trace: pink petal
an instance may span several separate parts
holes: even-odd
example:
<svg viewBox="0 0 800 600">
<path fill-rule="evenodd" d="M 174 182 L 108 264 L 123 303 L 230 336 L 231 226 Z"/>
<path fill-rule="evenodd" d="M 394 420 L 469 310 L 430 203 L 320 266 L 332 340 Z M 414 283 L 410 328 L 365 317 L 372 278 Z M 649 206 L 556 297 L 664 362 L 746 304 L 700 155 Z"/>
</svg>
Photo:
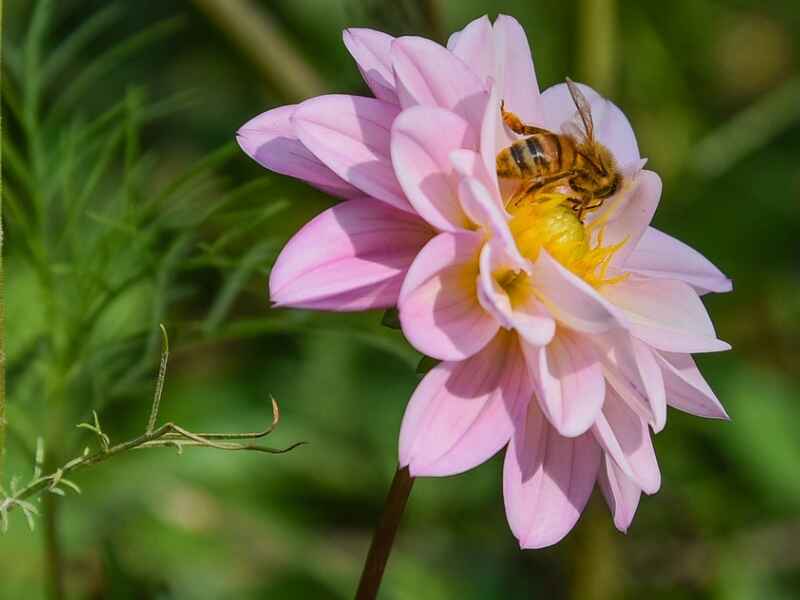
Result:
<svg viewBox="0 0 800 600">
<path fill-rule="evenodd" d="M 607 388 L 602 413 L 598 417 L 592 431 L 598 442 L 613 459 L 623 472 L 632 479 L 645 493 L 652 494 L 660 488 L 660 472 L 647 425 L 642 419 L 631 410 L 612 388 Z"/>
<path fill-rule="evenodd" d="M 362 198 L 343 202 L 323 212 L 303 227 L 289 242 L 278 257 L 270 275 L 270 293 L 272 301 L 278 305 L 322 310 L 351 311 L 390 307 L 397 303 L 400 289 L 407 270 L 418 253 L 433 235 L 429 227 L 418 217 L 369 198 Z"/>
<path fill-rule="evenodd" d="M 450 153 L 457 149 L 475 147 L 477 143 L 475 132 L 463 118 L 448 110 L 423 106 L 416 106 L 403 111 L 395 122 L 392 129 L 391 152 L 395 173 L 410 203 L 420 215 L 432 225 L 440 230 L 453 231 L 469 227 L 469 221 L 461 208 L 458 197 L 457 182 L 450 159 Z"/>
<path fill-rule="evenodd" d="M 612 262 L 614 266 L 625 265 L 627 259 L 635 250 L 639 241 L 648 228 L 659 203 L 662 187 L 660 177 L 652 171 L 642 170 L 633 182 L 634 188 L 628 195 L 627 199 L 623 200 L 620 208 L 605 227 L 604 238 L 605 245 L 612 245 L 625 241 L 625 245 L 614 254 Z"/>
<path fill-rule="evenodd" d="M 316 158 L 296 137 L 290 119 L 295 110 L 296 105 L 278 107 L 261 114 L 244 124 L 237 133 L 237 141 L 244 152 L 264 167 L 277 173 L 301 179 L 336 196 L 347 198 L 364 195 L 342 179 Z"/>
<path fill-rule="evenodd" d="M 647 344 L 635 338 L 631 339 L 634 361 L 643 387 L 644 393 L 648 400 L 654 416 L 653 428 L 656 434 L 663 429 L 666 423 L 666 395 L 664 381 L 654 352 Z"/>
<path fill-rule="evenodd" d="M 523 302 L 512 307 L 511 301 L 508 295 L 497 282 L 494 275 L 496 269 L 494 257 L 497 255 L 504 256 L 502 249 L 491 243 L 484 245 L 480 255 L 480 271 L 478 281 L 478 298 L 482 307 L 490 314 L 504 327 L 508 329 L 515 329 L 528 345 L 541 346 L 549 343 L 554 336 L 556 326 L 555 322 L 540 303 L 536 299 L 532 289 Z"/>
<path fill-rule="evenodd" d="M 468 24 L 463 30 L 451 36 L 447 48 L 460 59 L 485 83 L 489 77 L 493 77 L 495 73 L 494 43 L 492 25 L 488 17 L 484 15 Z"/>
<path fill-rule="evenodd" d="M 706 418 L 730 419 L 724 408 L 697 368 L 695 362 L 689 354 L 675 354 L 666 352 L 656 353 L 655 355 L 662 369 L 665 383 L 668 403 L 672 406 L 687 413 Z"/>
<path fill-rule="evenodd" d="M 298 106 L 292 118 L 292 123 L 301 142 L 320 160 L 343 179 L 367 194 L 403 210 L 413 212 L 395 176 L 390 157 L 390 132 L 392 124 L 399 111 L 398 107 L 376 99 L 342 95 L 329 95 L 310 99 Z"/>
<path fill-rule="evenodd" d="M 620 312 L 584 281 L 569 271 L 552 258 L 546 250 L 542 249 L 531 271 L 534 284 L 546 308 L 558 321 L 575 330 L 587 333 L 600 333 L 620 325 Z"/>
<path fill-rule="evenodd" d="M 495 267 L 494 252 L 491 244 L 484 244 L 481 250 L 479 260 L 479 270 L 477 291 L 480 304 L 490 314 L 505 328 L 513 328 L 513 319 L 511 302 L 509 297 L 496 280 L 494 276 Z"/>
<path fill-rule="evenodd" d="M 601 349 L 607 378 L 620 396 L 639 416 L 649 422 L 656 433 L 664 428 L 666 421 L 666 401 L 664 383 L 660 368 L 652 350 L 644 343 L 622 330 L 618 330 L 599 336 L 594 336 L 593 340 Z"/>
<path fill-rule="evenodd" d="M 343 33 L 343 42 L 356 62 L 365 81 L 377 98 L 393 104 L 400 104 L 395 90 L 394 75 L 391 62 L 391 46 L 394 38 L 382 32 L 365 28 L 348 28 Z"/>
<path fill-rule="evenodd" d="M 638 506 L 642 490 L 627 476 L 622 471 L 608 455 L 604 455 L 604 459 L 599 472 L 598 482 L 613 516 L 615 526 L 621 531 L 625 533 L 631 524 Z"/>
<path fill-rule="evenodd" d="M 439 44 L 423 38 L 410 36 L 396 39 L 392 47 L 392 57 L 398 95 L 403 108 L 419 105 L 449 109 L 463 117 L 469 123 L 478 126 L 481 122 L 488 95 L 481 80 L 464 62 Z"/>
<path fill-rule="evenodd" d="M 604 296 L 624 311 L 628 330 L 636 337 L 659 350 L 688 353 L 720 351 L 730 349 L 729 345 L 717 339 L 712 323 L 697 293 L 687 284 L 672 280 L 643 280 L 631 278 L 603 288 Z"/>
<path fill-rule="evenodd" d="M 625 115 L 615 104 L 603 98 L 589 86 L 578 84 L 590 104 L 594 124 L 595 138 L 611 151 L 620 166 L 640 160 L 636 138 L 630 123 Z M 566 85 L 562 83 L 549 88 L 542 93 L 540 102 L 544 115 L 544 127 L 553 131 L 560 131 L 563 124 L 573 119 L 578 113 Z"/>
<path fill-rule="evenodd" d="M 539 100 L 540 95 L 529 44 L 524 30 L 517 20 L 510 16 L 499 15 L 494 24 L 495 66 L 494 76 L 500 99 L 505 101 L 507 109 L 517 114 L 525 122 L 541 126 L 544 122 L 544 116 Z"/>
<path fill-rule="evenodd" d="M 538 348 L 527 345 L 523 345 L 528 365 L 533 377 L 537 397 L 543 412 L 562 436 L 575 437 L 584 433 L 592 426 L 602 407 L 605 394 L 605 382 L 601 364 L 593 347 L 577 335 L 560 330 L 548 345 Z"/>
<path fill-rule="evenodd" d="M 478 273 L 478 255 L 483 241 L 480 235 L 471 232 L 453 233 L 444 232 L 438 235 L 423 248 L 411 266 L 402 287 L 398 304 L 402 329 L 409 342 L 422 353 L 441 360 L 463 360 L 481 350 L 495 335 L 500 327 L 497 321 L 483 309 L 477 299 L 476 284 Z"/>
<path fill-rule="evenodd" d="M 501 118 L 499 91 L 497 85 L 492 85 L 481 125 L 480 136 L 481 154 L 486 170 L 490 175 L 490 188 L 498 188 L 499 194 L 499 184 L 496 169 L 496 155 L 502 149 L 512 144 L 514 140 L 513 133 L 509 133 Z"/>
<path fill-rule="evenodd" d="M 540 548 L 554 544 L 562 539 L 575 525 L 591 494 L 600 464 L 601 454 L 599 447 L 589 433 L 574 439 L 563 437 L 547 422 L 536 402 L 529 402 L 527 418 L 518 422 L 506 452 L 503 477 L 504 497 L 507 519 L 522 548 Z"/>
<path fill-rule="evenodd" d="M 692 285 L 698 293 L 715 292 L 729 292 L 732 288 L 732 282 L 699 252 L 680 241 L 652 227 L 648 227 L 639 241 L 624 263 L 624 269 L 644 276 L 665 279 L 676 279 Z"/>
<path fill-rule="evenodd" d="M 527 269 L 529 268 L 529 262 L 520 254 L 508 224 L 509 218 L 495 199 L 478 179 L 471 177 L 462 177 L 458 187 L 461 206 L 472 222 L 478 224 L 491 239 L 494 245 L 503 252 L 503 256 L 513 267 Z"/>
<path fill-rule="evenodd" d="M 477 354 L 463 361 L 442 363 L 427 374 L 417 388 L 407 407 L 400 433 L 400 465 L 409 467 L 412 476 L 444 476 L 463 472 L 485 462 L 506 444 L 514 431 L 514 418 L 531 396 L 531 386 L 516 336 L 503 331 Z"/>
<path fill-rule="evenodd" d="M 457 174 L 462 178 L 470 177 L 478 180 L 486 189 L 489 193 L 494 203 L 502 214 L 506 214 L 500 194 L 496 184 L 496 171 L 494 179 L 485 165 L 480 154 L 472 150 L 466 149 L 458 149 L 450 153 L 450 161 Z"/>
</svg>

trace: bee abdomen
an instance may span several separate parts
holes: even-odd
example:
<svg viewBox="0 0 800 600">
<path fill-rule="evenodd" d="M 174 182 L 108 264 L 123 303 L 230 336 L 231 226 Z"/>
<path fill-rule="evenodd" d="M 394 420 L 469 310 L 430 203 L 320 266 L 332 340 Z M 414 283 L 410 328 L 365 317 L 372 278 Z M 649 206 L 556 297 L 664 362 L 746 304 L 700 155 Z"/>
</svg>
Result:
<svg viewBox="0 0 800 600">
<path fill-rule="evenodd" d="M 571 150 L 571 144 L 565 144 L 556 134 L 548 133 L 540 133 L 517 141 L 507 148 L 503 149 L 497 156 L 496 163 L 498 175 L 502 177 L 513 178 L 531 178 L 560 172 L 569 166 L 566 161 L 570 163 L 574 161 L 574 154 Z"/>
</svg>

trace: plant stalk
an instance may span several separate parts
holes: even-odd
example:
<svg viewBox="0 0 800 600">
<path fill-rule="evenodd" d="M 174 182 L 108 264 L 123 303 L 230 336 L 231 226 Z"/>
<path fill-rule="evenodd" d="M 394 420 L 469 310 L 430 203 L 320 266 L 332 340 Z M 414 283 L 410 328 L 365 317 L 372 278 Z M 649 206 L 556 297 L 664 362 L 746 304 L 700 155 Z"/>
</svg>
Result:
<svg viewBox="0 0 800 600">
<path fill-rule="evenodd" d="M 617 29 L 617 0 L 581 0 L 579 4 L 579 12 L 581 16 L 578 23 L 581 43 L 579 47 L 579 74 L 581 79 L 594 87 L 602 94 L 608 97 L 613 97 L 616 77 Z"/>
<path fill-rule="evenodd" d="M 44 498 L 44 525 L 43 529 L 47 575 L 47 592 L 49 600 L 63 600 L 65 596 L 64 564 L 62 547 L 59 532 L 60 500 L 55 494 L 47 494 Z"/>
<path fill-rule="evenodd" d="M 397 469 L 384 506 L 383 513 L 374 534 L 372 541 L 363 569 L 356 596 L 356 600 L 374 600 L 377 595 L 394 541 L 396 533 L 411 491 L 414 480 L 410 475 L 407 467 Z"/>
<path fill-rule="evenodd" d="M 292 46 L 275 21 L 263 10 L 259 10 L 248 0 L 192 0 L 210 18 L 251 61 L 275 88 L 282 91 L 288 99 L 294 101 L 321 94 L 327 89 L 322 77 Z"/>
</svg>

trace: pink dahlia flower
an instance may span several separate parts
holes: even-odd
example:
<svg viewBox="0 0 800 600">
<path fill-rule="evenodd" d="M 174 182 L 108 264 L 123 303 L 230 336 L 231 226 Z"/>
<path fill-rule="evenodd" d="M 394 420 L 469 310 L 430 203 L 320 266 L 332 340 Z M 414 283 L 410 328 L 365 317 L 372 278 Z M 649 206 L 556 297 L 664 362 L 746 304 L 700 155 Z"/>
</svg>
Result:
<svg viewBox="0 0 800 600">
<path fill-rule="evenodd" d="M 650 434 L 664 428 L 668 405 L 705 418 L 728 418 L 690 354 L 725 350 L 699 297 L 706 292 L 729 292 L 732 283 L 697 251 L 649 225 L 661 196 L 661 179 L 644 166 L 630 123 L 619 108 L 586 86 L 580 86 L 591 106 L 597 140 L 610 150 L 625 178 L 618 191 L 582 220 L 563 204 L 564 195 L 546 194 L 517 208 L 507 201 L 514 189 L 496 175 L 496 154 L 518 138 L 501 120 L 501 102 L 525 122 L 557 133 L 575 118 L 576 108 L 564 83 L 540 93 L 526 36 L 516 19 L 501 15 L 493 24 L 483 16 L 452 36 L 446 48 L 418 36 L 396 38 L 369 29 L 347 29 L 343 39 L 375 97 L 328 95 L 268 111 L 245 124 L 237 135 L 243 150 L 268 169 L 304 180 L 344 201 L 320 214 L 293 237 L 277 260 L 270 278 L 271 299 L 276 305 L 342 311 L 398 307 L 404 336 L 423 354 L 443 361 L 424 377 L 409 402 L 400 431 L 400 462 L 414 476 L 445 476 L 478 466 L 506 446 L 503 489 L 508 522 L 523 548 L 543 547 L 561 540 L 574 526 L 597 482 L 621 531 L 630 525 L 642 491 L 650 495 L 660 488 L 660 474 Z"/>
</svg>

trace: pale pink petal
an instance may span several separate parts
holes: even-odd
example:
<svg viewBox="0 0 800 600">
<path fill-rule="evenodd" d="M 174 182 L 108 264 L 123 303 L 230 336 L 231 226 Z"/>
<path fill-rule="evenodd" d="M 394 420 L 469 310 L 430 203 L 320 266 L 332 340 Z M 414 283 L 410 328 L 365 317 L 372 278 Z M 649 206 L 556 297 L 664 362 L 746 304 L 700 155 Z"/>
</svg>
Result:
<svg viewBox="0 0 800 600">
<path fill-rule="evenodd" d="M 554 336 L 556 324 L 553 319 L 536 299 L 532 289 L 521 302 L 512 307 L 511 301 L 508 295 L 496 281 L 494 274 L 499 264 L 508 264 L 503 249 L 491 243 L 484 245 L 480 255 L 480 271 L 478 281 L 478 298 L 481 305 L 490 314 L 505 328 L 516 330 L 526 343 L 535 346 L 541 346 L 549 343 Z M 495 260 L 494 256 L 501 256 L 500 262 Z"/>
<path fill-rule="evenodd" d="M 543 347 L 523 346 L 528 366 L 533 377 L 537 397 L 544 413 L 552 425 L 565 437 L 575 437 L 584 433 L 592 426 L 602 407 L 605 393 L 605 383 L 602 366 L 596 352 L 589 342 L 581 339 L 578 335 L 559 330 L 550 343 Z"/>
<path fill-rule="evenodd" d="M 610 101 L 603 98 L 589 86 L 578 84 L 590 104 L 594 125 L 595 138 L 611 151 L 620 166 L 640 160 L 636 138 L 630 123 L 624 113 Z M 542 93 L 540 102 L 544 115 L 544 127 L 554 131 L 560 131 L 563 124 L 573 119 L 578 113 L 566 85 L 562 83 L 549 88 Z"/>
<path fill-rule="evenodd" d="M 641 490 L 637 484 L 622 471 L 608 455 L 604 455 L 603 463 L 600 468 L 598 482 L 613 516 L 615 526 L 621 531 L 625 533 L 631 524 L 640 500 Z"/>
<path fill-rule="evenodd" d="M 336 196 L 347 198 L 364 195 L 363 193 L 342 179 L 320 161 L 298 140 L 290 121 L 297 105 L 278 107 L 261 114 L 244 124 L 237 133 L 237 141 L 244 152 L 264 167 L 278 173 L 304 180 L 312 185 Z"/>
<path fill-rule="evenodd" d="M 494 24 L 495 68 L 494 78 L 500 99 L 504 100 L 507 109 L 515 113 L 526 123 L 537 125 L 544 125 L 544 115 L 539 102 L 539 90 L 530 49 L 525 31 L 515 18 L 500 14 Z"/>
<path fill-rule="evenodd" d="M 400 465 L 409 467 L 411 476 L 444 476 L 463 472 L 484 462 L 506 445 L 514 429 L 514 420 L 531 395 L 531 386 L 516 336 L 502 331 L 477 354 L 463 361 L 442 363 L 429 372 L 418 386 L 407 407 L 400 433 Z"/>
<path fill-rule="evenodd" d="M 720 419 L 729 419 L 728 414 L 700 372 L 691 356 L 687 354 L 677 354 L 665 352 L 655 352 L 656 357 L 662 369 L 665 383 L 668 403 L 675 408 L 700 417 Z"/>
<path fill-rule="evenodd" d="M 624 269 L 644 276 L 665 279 L 677 279 L 692 285 L 698 293 L 715 292 L 719 293 L 732 291 L 732 282 L 723 273 L 699 252 L 680 241 L 652 227 L 648 227 L 634 249 L 625 260 Z"/>
<path fill-rule="evenodd" d="M 562 437 L 546 420 L 536 402 L 529 402 L 526 418 L 518 422 L 506 452 L 503 477 L 504 500 L 508 522 L 522 548 L 541 548 L 557 543 L 572 529 L 589 499 L 597 477 L 601 459 L 601 449 L 589 433 L 576 438 Z"/>
<path fill-rule="evenodd" d="M 551 257 L 547 251 L 542 249 L 531 271 L 533 281 L 542 302 L 550 313 L 561 323 L 572 329 L 587 333 L 600 333 L 620 325 L 620 312 L 587 283 L 569 271 Z"/>
<path fill-rule="evenodd" d="M 467 65 L 484 82 L 495 74 L 495 68 L 494 45 L 492 25 L 488 17 L 484 15 L 468 24 L 463 30 L 452 35 L 448 41 L 447 48 Z"/>
<path fill-rule="evenodd" d="M 477 284 L 478 299 L 482 307 L 498 321 L 506 329 L 513 327 L 513 319 L 511 302 L 509 297 L 496 280 L 494 275 L 495 264 L 493 248 L 491 244 L 484 244 L 479 256 L 479 272 Z"/>
<path fill-rule="evenodd" d="M 624 330 L 616 330 L 605 334 L 593 336 L 592 340 L 600 350 L 606 374 L 608 380 L 625 402 L 642 418 L 649 422 L 656 433 L 661 431 L 666 423 L 666 402 L 664 381 L 653 351 L 643 342 L 633 337 Z"/>
<path fill-rule="evenodd" d="M 537 346 L 543 346 L 549 343 L 553 339 L 556 329 L 556 322 L 532 293 L 524 302 L 513 307 L 512 320 L 514 328 L 528 345 Z"/>
<path fill-rule="evenodd" d="M 490 237 L 495 247 L 502 251 L 504 260 L 508 261 L 512 267 L 526 270 L 530 269 L 530 263 L 520 253 L 508 224 L 509 218 L 495 199 L 478 179 L 471 177 L 462 177 L 459 186 L 459 196 L 463 210 L 469 217 L 471 221 L 481 226 L 486 235 Z"/>
<path fill-rule="evenodd" d="M 390 132 L 392 124 L 399 111 L 397 106 L 376 99 L 343 95 L 329 95 L 310 99 L 298 106 L 292 117 L 293 126 L 301 142 L 320 160 L 343 179 L 367 194 L 403 210 L 413 212 L 395 176 L 390 157 Z"/>
<path fill-rule="evenodd" d="M 507 129 L 502 121 L 500 108 L 501 102 L 497 85 L 492 82 L 489 96 L 481 125 L 480 138 L 481 147 L 480 151 L 486 170 L 490 175 L 491 186 L 499 189 L 499 183 L 496 170 L 496 155 L 502 149 L 512 144 L 515 140 L 514 134 Z"/>
<path fill-rule="evenodd" d="M 365 81 L 377 98 L 395 104 L 400 103 L 395 91 L 394 76 L 391 61 L 391 46 L 394 38 L 382 32 L 365 28 L 348 28 L 343 33 L 343 42 L 356 62 Z"/>
<path fill-rule="evenodd" d="M 632 382 L 630 378 L 625 376 L 622 371 L 615 362 L 610 362 L 604 358 L 604 375 L 607 382 L 614 390 L 639 417 L 650 425 L 655 429 L 656 418 L 648 400 L 642 391 Z"/>
<path fill-rule="evenodd" d="M 448 231 L 469 228 L 470 222 L 461 207 L 458 196 L 457 181 L 450 158 L 451 152 L 461 148 L 473 148 L 477 146 L 476 132 L 464 119 L 449 110 L 424 106 L 415 106 L 402 112 L 392 127 L 391 154 L 396 175 L 410 203 L 421 216 L 437 229 Z"/>
<path fill-rule="evenodd" d="M 660 488 L 660 472 L 648 428 L 646 423 L 628 407 L 612 388 L 607 388 L 603 408 L 592 429 L 594 436 L 607 453 L 611 456 L 623 472 L 634 480 L 637 485 L 646 493 L 653 494 Z"/>
<path fill-rule="evenodd" d="M 432 239 L 422 250 L 412 264 L 404 282 L 398 303 L 400 319 L 403 331 L 410 343 L 422 353 L 441 360 L 462 360 L 481 350 L 495 335 L 500 327 L 497 321 L 483 309 L 477 299 L 476 282 L 478 275 L 478 256 L 483 241 L 480 235 L 472 232 L 450 233 L 445 232 Z"/>
<path fill-rule="evenodd" d="M 456 44 L 457 44 L 461 34 L 461 30 L 452 33 L 448 38 L 446 46 L 448 50 L 452 51 Z"/>
<path fill-rule="evenodd" d="M 483 83 L 475 73 L 460 59 L 439 44 L 423 38 L 410 36 L 396 39 L 392 47 L 392 57 L 398 96 L 402 107 L 406 108 L 417 105 L 445 108 L 458 114 L 477 127 L 481 122 L 488 95 Z"/>
<path fill-rule="evenodd" d="M 506 214 L 500 194 L 496 184 L 496 171 L 494 172 L 495 178 L 492 178 L 492 173 L 489 172 L 484 163 L 480 154 L 472 150 L 466 149 L 454 150 L 450 155 L 450 161 L 454 169 L 459 176 L 463 178 L 470 177 L 478 180 L 486 189 L 490 194 L 499 211 L 504 215 Z"/>
<path fill-rule="evenodd" d="M 661 179 L 656 173 L 646 170 L 642 170 L 633 182 L 634 187 L 621 204 L 620 208 L 610 220 L 604 231 L 604 244 L 610 246 L 624 241 L 625 243 L 614 255 L 611 264 L 616 267 L 620 265 L 625 265 L 628 257 L 634 252 L 639 241 L 648 228 L 659 203 L 662 187 Z"/>
<path fill-rule="evenodd" d="M 728 344 L 717 339 L 711 320 L 697 293 L 687 284 L 675 280 L 637 279 L 631 277 L 626 280 L 603 288 L 603 296 L 625 312 L 626 325 L 631 334 L 659 350 L 688 353 L 721 351 L 731 348 Z"/>
<path fill-rule="evenodd" d="M 661 432 L 666 424 L 666 395 L 664 381 L 660 368 L 655 356 L 655 351 L 642 341 L 632 337 L 631 341 L 634 359 L 639 376 L 643 386 L 644 393 L 648 400 L 654 416 L 653 428 L 655 433 Z"/>
<path fill-rule="evenodd" d="M 325 310 L 348 311 L 390 307 L 396 304 L 405 274 L 417 254 L 433 235 L 432 230 L 418 217 L 368 198 L 363 198 L 343 202 L 323 212 L 303 227 L 288 243 L 279 256 L 271 272 L 270 281 L 270 298 L 276 305 Z"/>
</svg>

